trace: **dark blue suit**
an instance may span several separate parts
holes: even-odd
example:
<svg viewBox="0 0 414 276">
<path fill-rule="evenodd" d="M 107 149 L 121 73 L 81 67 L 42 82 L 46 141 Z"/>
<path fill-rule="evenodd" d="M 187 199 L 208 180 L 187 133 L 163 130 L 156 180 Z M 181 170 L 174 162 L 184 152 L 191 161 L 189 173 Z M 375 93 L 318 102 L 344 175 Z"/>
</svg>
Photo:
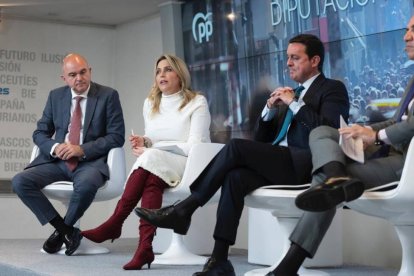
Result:
<svg viewBox="0 0 414 276">
<path fill-rule="evenodd" d="M 253 190 L 263 186 L 280 184 L 289 185 L 295 185 L 310 181 L 312 165 L 311 154 L 308 141 L 310 131 L 314 128 L 321 125 L 328 125 L 339 128 L 339 116 L 341 115 L 347 120 L 349 107 L 348 96 L 345 86 L 339 81 L 328 79 L 321 73 L 313 82 L 306 93 L 303 99 L 305 103 L 294 117 L 287 135 L 289 147 L 273 146 L 271 144 L 279 132 L 287 111 L 288 106 L 282 106 L 273 120 L 266 122 L 260 119 L 255 134 L 255 139 L 259 142 L 239 139 L 232 139 L 218 154 L 194 182 L 191 187 L 192 194 L 196 196 L 202 206 L 221 188 L 221 195 L 217 212 L 217 221 L 214 234 L 215 239 L 224 240 L 230 244 L 234 244 L 240 217 L 244 206 L 244 197 Z"/>
<path fill-rule="evenodd" d="M 33 140 L 40 150 L 39 156 L 27 166 L 25 170 L 17 174 L 12 180 L 13 189 L 21 199 L 32 211 L 43 225 L 47 223 L 58 214 L 50 202 L 42 193 L 41 189 L 52 182 L 65 180 L 74 182 L 74 190 L 65 219 L 66 224 L 73 225 L 83 214 L 90 205 L 94 198 L 98 188 L 102 186 L 109 177 L 109 173 L 106 161 L 108 152 L 112 148 L 123 146 L 125 139 L 125 129 L 123 115 L 118 93 L 114 89 L 91 82 L 87 98 L 83 130 L 83 142 L 81 146 L 85 154 L 75 171 L 70 172 L 63 161 L 50 155 L 51 149 L 55 143 L 64 143 L 70 121 L 70 111 L 72 98 L 71 89 L 67 86 L 61 87 L 51 91 L 42 115 L 33 134 Z"/>
</svg>

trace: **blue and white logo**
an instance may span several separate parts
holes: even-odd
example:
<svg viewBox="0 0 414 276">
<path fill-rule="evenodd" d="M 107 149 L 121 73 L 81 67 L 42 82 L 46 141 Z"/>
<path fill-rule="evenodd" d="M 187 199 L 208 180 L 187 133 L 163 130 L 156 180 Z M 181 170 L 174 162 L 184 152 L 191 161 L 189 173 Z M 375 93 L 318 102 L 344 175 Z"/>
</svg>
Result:
<svg viewBox="0 0 414 276">
<path fill-rule="evenodd" d="M 210 13 L 205 14 L 201 13 L 197 13 L 194 17 L 192 23 L 192 28 L 193 36 L 196 42 L 201 43 L 203 42 L 203 39 L 205 39 L 205 42 L 208 42 L 210 37 L 211 36 L 213 32 L 212 17 L 212 13 L 208 12 Z"/>
</svg>

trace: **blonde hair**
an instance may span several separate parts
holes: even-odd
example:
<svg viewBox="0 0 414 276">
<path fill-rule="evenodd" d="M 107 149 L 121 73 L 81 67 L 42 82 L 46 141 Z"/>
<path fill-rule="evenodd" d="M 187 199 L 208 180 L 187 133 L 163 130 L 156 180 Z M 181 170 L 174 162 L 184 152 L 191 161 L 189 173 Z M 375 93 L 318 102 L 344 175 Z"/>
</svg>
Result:
<svg viewBox="0 0 414 276">
<path fill-rule="evenodd" d="M 174 72 L 179 76 L 180 82 L 181 92 L 183 96 L 183 100 L 179 108 L 179 110 L 185 107 L 198 93 L 191 90 L 191 79 L 189 71 L 187 66 L 183 60 L 178 57 L 168 54 L 164 54 L 158 58 L 155 64 L 154 75 L 154 83 L 150 92 L 148 96 L 149 101 L 152 103 L 152 107 L 151 114 L 159 113 L 160 104 L 162 95 L 162 91 L 160 90 L 156 81 L 156 77 L 157 67 L 160 61 L 166 60 L 172 68 Z"/>
</svg>

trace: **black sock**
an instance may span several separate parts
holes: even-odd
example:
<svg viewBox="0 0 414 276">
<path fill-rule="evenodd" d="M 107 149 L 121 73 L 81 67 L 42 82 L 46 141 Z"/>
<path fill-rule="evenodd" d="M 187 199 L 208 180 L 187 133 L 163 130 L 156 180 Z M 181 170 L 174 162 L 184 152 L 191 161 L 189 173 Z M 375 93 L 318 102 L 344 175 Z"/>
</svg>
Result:
<svg viewBox="0 0 414 276">
<path fill-rule="evenodd" d="M 304 261 L 307 256 L 308 258 L 309 254 L 305 250 L 298 245 L 294 243 L 292 243 L 288 251 L 283 259 L 273 272 L 276 275 L 297 275 L 297 273 L 300 267 Z"/>
<path fill-rule="evenodd" d="M 63 218 L 58 215 L 50 221 L 50 223 L 60 234 L 64 235 L 71 234 L 73 231 L 73 227 L 71 226 L 66 225 L 63 219 Z"/>
<path fill-rule="evenodd" d="M 191 217 L 194 212 L 200 205 L 197 199 L 194 195 L 191 194 L 191 195 L 176 205 L 176 209 L 178 214 Z"/>
<path fill-rule="evenodd" d="M 215 242 L 212 254 L 212 258 L 214 258 L 218 261 L 225 261 L 228 259 L 229 243 L 225 241 L 221 240 L 215 240 Z"/>
<path fill-rule="evenodd" d="M 336 161 L 331 161 L 322 167 L 322 172 L 328 177 L 326 178 L 333 177 L 338 177 L 347 176 L 345 165 L 340 162 Z"/>
</svg>

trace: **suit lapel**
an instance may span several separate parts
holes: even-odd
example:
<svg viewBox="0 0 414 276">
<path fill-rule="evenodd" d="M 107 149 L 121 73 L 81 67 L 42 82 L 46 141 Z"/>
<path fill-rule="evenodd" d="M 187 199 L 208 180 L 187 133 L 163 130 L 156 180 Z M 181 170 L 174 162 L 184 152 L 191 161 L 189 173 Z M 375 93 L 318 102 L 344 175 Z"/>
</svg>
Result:
<svg viewBox="0 0 414 276">
<path fill-rule="evenodd" d="M 303 99 L 303 101 L 307 104 L 311 104 L 309 105 L 314 106 L 314 102 L 318 103 L 320 95 L 318 95 L 320 90 L 321 84 L 326 79 L 323 73 L 321 73 L 312 83 L 310 87 L 308 89 Z M 277 117 L 277 125 L 276 138 L 278 134 L 279 135 L 288 110 L 288 106 L 286 105 L 282 105 L 279 109 L 279 114 Z M 293 119 L 291 123 L 291 125 L 293 125 L 297 122 Z M 287 134 L 288 136 L 289 134 L 289 130 Z"/>
<path fill-rule="evenodd" d="M 71 116 L 70 111 L 72 98 L 71 91 L 69 87 L 67 87 L 62 94 L 62 100 L 60 101 L 61 105 L 62 116 L 61 117 L 62 122 L 61 122 L 65 132 L 66 133 L 68 132 L 68 128 L 70 123 L 70 118 Z"/>
<path fill-rule="evenodd" d="M 91 82 L 91 86 L 88 94 L 86 110 L 85 115 L 83 131 L 83 138 L 85 142 L 85 140 L 87 131 L 90 125 L 95 109 L 97 102 L 98 95 L 97 90 L 95 84 Z"/>
<path fill-rule="evenodd" d="M 319 99 L 319 95 L 318 95 L 320 91 L 320 87 L 322 86 L 322 82 L 324 82 L 326 78 L 325 77 L 323 73 L 321 73 L 312 83 L 309 88 L 304 97 L 303 100 L 306 104 L 308 104 L 315 101 L 315 100 Z"/>
</svg>

